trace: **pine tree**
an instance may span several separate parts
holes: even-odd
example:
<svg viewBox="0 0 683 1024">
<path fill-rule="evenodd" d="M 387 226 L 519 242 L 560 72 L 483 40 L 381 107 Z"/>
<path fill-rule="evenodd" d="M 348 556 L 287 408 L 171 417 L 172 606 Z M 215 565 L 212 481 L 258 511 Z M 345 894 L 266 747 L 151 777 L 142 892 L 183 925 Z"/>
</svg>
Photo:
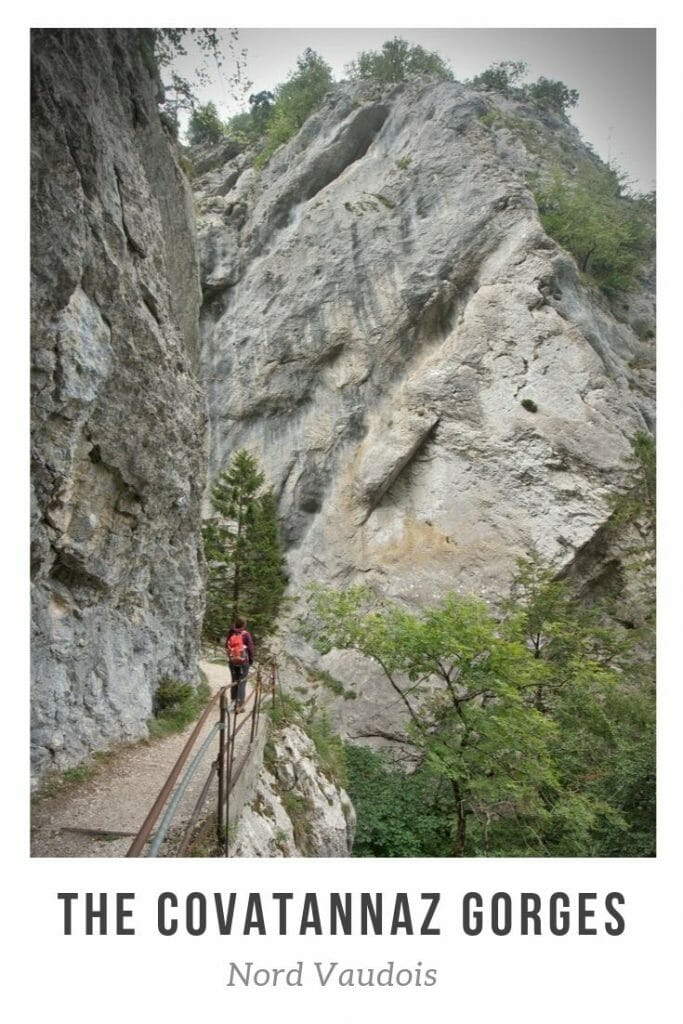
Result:
<svg viewBox="0 0 683 1024">
<path fill-rule="evenodd" d="M 277 504 L 272 490 L 264 490 L 265 478 L 256 461 L 247 451 L 241 450 L 236 453 L 229 468 L 220 473 L 211 488 L 212 515 L 203 525 L 204 550 L 209 569 L 204 632 L 208 639 L 219 642 L 238 613 L 246 618 L 253 634 L 261 640 L 273 630 L 286 584 L 283 555 L 278 537 Z"/>
</svg>

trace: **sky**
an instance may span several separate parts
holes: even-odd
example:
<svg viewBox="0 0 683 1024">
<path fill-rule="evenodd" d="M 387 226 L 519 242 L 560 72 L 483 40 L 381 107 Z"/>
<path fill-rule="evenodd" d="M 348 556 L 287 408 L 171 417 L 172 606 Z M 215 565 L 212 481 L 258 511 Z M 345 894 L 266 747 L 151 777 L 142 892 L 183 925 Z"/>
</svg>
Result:
<svg viewBox="0 0 683 1024">
<path fill-rule="evenodd" d="M 249 92 L 275 88 L 296 67 L 296 60 L 306 47 L 311 47 L 331 65 L 335 79 L 345 78 L 345 66 L 363 49 L 380 49 L 383 42 L 396 35 L 445 56 L 458 80 L 468 79 L 499 60 L 524 60 L 528 65 L 528 82 L 542 76 L 560 80 L 580 93 L 579 104 L 569 112 L 572 121 L 603 159 L 613 161 L 625 171 L 638 191 L 649 191 L 655 187 L 655 142 L 656 30 L 649 28 L 412 28 L 390 27 L 382 28 L 240 28 L 238 49 L 246 51 L 245 73 L 252 86 L 246 89 L 241 105 L 231 96 L 225 76 L 209 65 L 214 77 L 211 85 L 197 91 L 201 101 L 214 100 L 222 118 L 246 108 Z M 178 71 L 189 76 L 198 62 L 197 52 L 191 52 L 178 63 Z"/>
</svg>

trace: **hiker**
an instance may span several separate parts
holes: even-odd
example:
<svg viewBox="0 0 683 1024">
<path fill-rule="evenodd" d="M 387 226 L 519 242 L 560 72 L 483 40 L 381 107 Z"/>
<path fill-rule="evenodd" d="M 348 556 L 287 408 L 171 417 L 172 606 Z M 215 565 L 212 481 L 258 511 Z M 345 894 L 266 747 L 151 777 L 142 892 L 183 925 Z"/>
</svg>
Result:
<svg viewBox="0 0 683 1024">
<path fill-rule="evenodd" d="M 246 629 L 246 622 L 242 617 L 237 617 L 226 638 L 225 648 L 228 658 L 232 680 L 231 693 L 231 699 L 234 703 L 234 710 L 238 713 L 243 712 L 246 693 L 246 682 L 249 666 L 254 662 L 254 645 L 252 636 Z"/>
</svg>

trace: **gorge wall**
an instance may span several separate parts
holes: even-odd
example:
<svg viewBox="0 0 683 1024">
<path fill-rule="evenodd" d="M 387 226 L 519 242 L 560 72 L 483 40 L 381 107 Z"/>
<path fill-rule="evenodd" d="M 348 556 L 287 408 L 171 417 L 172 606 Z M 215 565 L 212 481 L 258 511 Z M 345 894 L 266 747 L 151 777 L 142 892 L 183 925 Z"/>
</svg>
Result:
<svg viewBox="0 0 683 1024">
<path fill-rule="evenodd" d="M 447 591 L 478 594 L 496 605 L 507 592 L 516 559 L 533 548 L 586 586 L 623 585 L 622 555 L 604 540 L 612 495 L 626 485 L 632 435 L 654 427 L 654 283 L 645 274 L 634 292 L 611 302 L 582 277 L 573 258 L 544 233 L 527 172 L 594 159 L 567 119 L 502 94 L 475 92 L 458 83 L 421 81 L 389 88 L 343 83 L 262 170 L 230 142 L 194 161 L 198 246 L 192 195 L 158 111 L 160 86 L 146 30 L 34 30 L 32 42 L 32 692 L 34 772 L 74 764 L 93 749 L 145 734 L 155 688 L 164 676 L 194 680 L 203 606 L 204 575 L 200 528 L 207 483 L 242 446 L 257 456 L 276 491 L 293 593 L 311 581 L 341 588 L 362 580 L 385 595 L 418 604 L 436 601 Z M 282 677 L 299 686 L 306 678 L 345 735 L 354 738 L 391 731 L 398 715 L 376 670 L 353 654 L 334 652 L 321 661 L 297 639 Z M 325 691 L 323 668 L 354 700 Z"/>
<path fill-rule="evenodd" d="M 210 410 L 210 475 L 226 467 L 234 450 L 245 447 L 259 458 L 276 490 L 294 591 L 310 581 L 340 588 L 361 581 L 384 594 L 418 604 L 437 600 L 447 591 L 478 594 L 495 604 L 506 594 L 517 558 L 534 549 L 560 569 L 573 567 L 581 551 L 583 583 L 602 575 L 608 561 L 619 579 L 619 554 L 595 544 L 610 515 L 610 496 L 625 485 L 631 437 L 652 427 L 654 411 L 654 309 L 652 280 L 618 302 L 610 302 L 579 273 L 575 260 L 544 232 L 526 176 L 557 161 L 570 169 L 581 160 L 596 161 L 565 116 L 541 112 L 527 100 L 473 91 L 457 83 L 416 82 L 387 89 L 347 83 L 337 86 L 297 135 L 259 171 L 233 149 L 198 166 L 197 195 L 203 305 L 201 316 L 201 371 Z M 335 700 L 336 721 L 350 737 L 390 729 L 394 713 L 378 672 L 352 654 L 331 653 L 320 665 L 357 691 L 356 701 Z M 307 651 L 299 669 L 316 659 Z"/>
<path fill-rule="evenodd" d="M 65 767 L 113 741 L 145 735 L 154 690 L 164 675 L 194 681 L 203 603 L 200 504 L 205 484 L 205 409 L 197 380 L 199 285 L 192 197 L 157 111 L 160 85 L 152 58 L 153 38 L 147 30 L 35 30 L 32 35 L 32 552 L 32 764 L 36 776 L 50 766 Z"/>
</svg>

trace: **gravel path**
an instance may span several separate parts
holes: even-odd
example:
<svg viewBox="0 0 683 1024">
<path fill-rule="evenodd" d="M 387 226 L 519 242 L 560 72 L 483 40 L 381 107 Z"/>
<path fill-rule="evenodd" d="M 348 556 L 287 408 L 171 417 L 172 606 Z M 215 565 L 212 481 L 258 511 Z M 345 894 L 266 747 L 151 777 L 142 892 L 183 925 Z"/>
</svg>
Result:
<svg viewBox="0 0 683 1024">
<path fill-rule="evenodd" d="M 32 802 L 31 829 L 31 857 L 124 857 L 194 727 L 193 722 L 181 733 L 124 747 L 107 756 L 96 768 L 94 775 L 82 783 L 70 784 L 53 795 L 37 795 Z M 210 744 L 174 818 L 174 827 L 188 821 L 218 748 L 218 736 Z M 202 661 L 201 665 L 213 693 L 231 681 L 228 665 Z M 210 716 L 187 762 L 187 766 L 217 719 L 217 714 Z M 243 729 L 237 741 L 244 740 L 248 730 Z M 206 805 L 210 806 L 211 794 Z"/>
</svg>

